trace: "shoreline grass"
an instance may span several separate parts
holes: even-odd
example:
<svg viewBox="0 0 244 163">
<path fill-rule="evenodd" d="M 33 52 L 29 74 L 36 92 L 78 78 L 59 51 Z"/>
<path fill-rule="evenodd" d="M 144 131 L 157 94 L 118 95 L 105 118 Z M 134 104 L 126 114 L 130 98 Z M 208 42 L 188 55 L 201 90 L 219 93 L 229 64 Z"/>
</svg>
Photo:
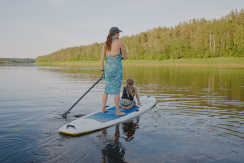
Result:
<svg viewBox="0 0 244 163">
<path fill-rule="evenodd" d="M 163 60 L 159 61 L 155 60 L 123 60 L 123 65 L 134 66 L 209 66 L 228 67 L 244 67 L 244 57 L 240 58 L 204 58 L 200 59 L 196 58 L 178 59 L 172 60 L 171 59 L 167 60 Z M 59 62 L 37 62 L 34 64 L 41 65 L 100 65 L 100 61 L 71 61 L 63 62 L 57 61 Z"/>
</svg>

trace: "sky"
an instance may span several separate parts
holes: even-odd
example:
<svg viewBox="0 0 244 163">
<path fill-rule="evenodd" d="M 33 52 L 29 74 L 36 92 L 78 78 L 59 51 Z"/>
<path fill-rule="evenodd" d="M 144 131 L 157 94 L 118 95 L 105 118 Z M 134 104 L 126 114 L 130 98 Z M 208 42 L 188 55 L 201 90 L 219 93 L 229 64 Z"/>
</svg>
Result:
<svg viewBox="0 0 244 163">
<path fill-rule="evenodd" d="M 122 30 L 120 37 L 129 36 L 155 28 L 160 26 L 173 27 L 181 22 L 191 20 L 194 18 L 204 18 L 208 20 L 217 19 L 230 13 L 231 10 L 236 10 L 244 9 L 244 0 L 166 0 L 124 0 L 122 1 L 114 0 L 29 0 L 0 0 L 0 58 L 36 58 L 37 56 L 46 55 L 56 51 L 70 47 L 92 44 L 96 42 L 100 43 L 105 42 L 110 28 L 115 26 Z"/>
</svg>

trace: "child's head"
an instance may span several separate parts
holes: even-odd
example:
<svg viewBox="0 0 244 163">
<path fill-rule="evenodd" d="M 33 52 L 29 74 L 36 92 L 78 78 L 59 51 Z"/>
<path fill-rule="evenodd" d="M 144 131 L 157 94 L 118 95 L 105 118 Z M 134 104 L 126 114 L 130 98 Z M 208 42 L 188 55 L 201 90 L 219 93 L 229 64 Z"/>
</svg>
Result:
<svg viewBox="0 0 244 163">
<path fill-rule="evenodd" d="M 127 78 L 126 84 L 128 85 L 132 85 L 133 87 L 134 81 L 134 80 L 130 78 L 128 80 Z"/>
<path fill-rule="evenodd" d="M 126 90 L 128 98 L 130 93 L 132 95 L 136 93 L 136 88 L 132 85 L 134 85 L 134 80 L 130 78 L 128 80 L 127 78 L 126 85 Z"/>
</svg>

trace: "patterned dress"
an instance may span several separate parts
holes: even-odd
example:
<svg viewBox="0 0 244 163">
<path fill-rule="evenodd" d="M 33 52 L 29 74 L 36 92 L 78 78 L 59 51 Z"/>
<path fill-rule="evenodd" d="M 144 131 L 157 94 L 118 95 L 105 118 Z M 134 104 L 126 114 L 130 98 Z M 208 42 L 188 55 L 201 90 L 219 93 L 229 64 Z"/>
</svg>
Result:
<svg viewBox="0 0 244 163">
<path fill-rule="evenodd" d="M 105 70 L 105 72 L 103 78 L 105 78 L 105 90 L 104 92 L 108 94 L 120 94 L 120 90 L 122 82 L 123 72 L 121 59 L 122 57 L 122 53 L 119 53 L 121 54 L 117 57 L 112 57 L 107 55 Z M 113 41 L 115 40 L 114 36 L 113 38 L 112 36 Z"/>
</svg>

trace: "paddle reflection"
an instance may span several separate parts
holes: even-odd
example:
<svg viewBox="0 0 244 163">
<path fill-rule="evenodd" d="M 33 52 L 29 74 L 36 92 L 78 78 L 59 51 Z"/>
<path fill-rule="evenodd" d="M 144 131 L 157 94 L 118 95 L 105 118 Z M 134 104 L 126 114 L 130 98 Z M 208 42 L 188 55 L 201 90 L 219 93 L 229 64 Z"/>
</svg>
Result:
<svg viewBox="0 0 244 163">
<path fill-rule="evenodd" d="M 126 136 L 120 136 L 120 132 L 119 127 L 120 129 L 120 124 L 117 124 L 115 127 L 115 133 L 113 138 L 107 134 L 107 130 L 106 129 L 102 131 L 103 138 L 104 138 L 106 142 L 107 142 L 105 147 L 102 150 L 102 162 L 104 163 L 108 162 L 109 163 L 125 163 L 124 157 L 126 149 L 122 144 L 122 142 L 118 140 L 121 138 L 122 138 L 126 141 L 132 141 L 134 138 L 135 131 L 139 128 L 139 118 L 138 116 L 136 120 L 130 120 L 132 121 L 122 123 L 123 134 Z"/>
</svg>

